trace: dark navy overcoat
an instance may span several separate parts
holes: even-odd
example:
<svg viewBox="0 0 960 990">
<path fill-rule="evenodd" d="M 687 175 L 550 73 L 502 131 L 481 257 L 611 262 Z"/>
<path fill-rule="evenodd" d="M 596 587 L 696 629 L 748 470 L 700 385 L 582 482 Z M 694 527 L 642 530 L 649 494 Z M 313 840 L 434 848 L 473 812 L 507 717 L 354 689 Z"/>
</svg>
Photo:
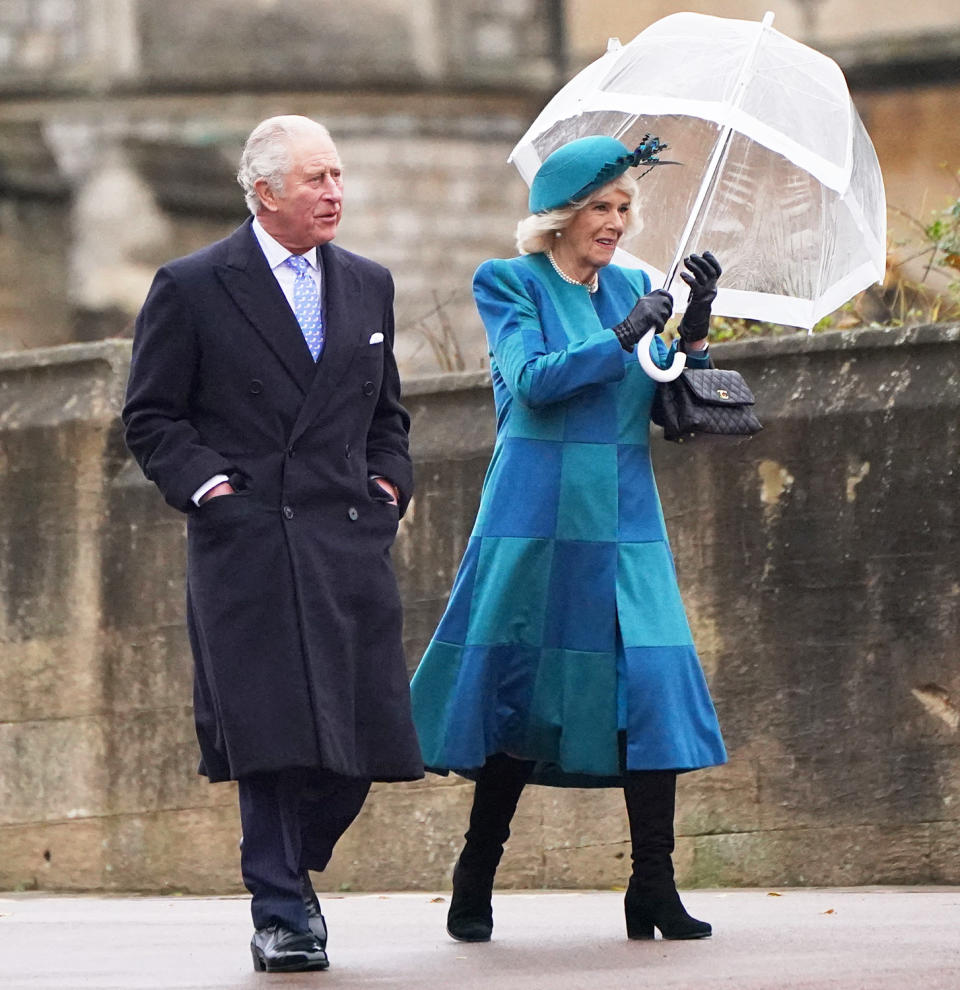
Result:
<svg viewBox="0 0 960 990">
<path fill-rule="evenodd" d="M 402 406 L 393 349 L 393 282 L 387 269 L 328 243 L 319 249 L 324 273 L 325 351 L 316 366 L 248 222 L 226 239 L 160 268 L 137 321 L 124 418 L 128 448 L 170 505 L 188 515 L 187 620 L 195 663 L 195 715 L 203 771 L 214 781 L 289 767 L 316 767 L 376 781 L 422 777 L 422 763 L 410 716 L 408 684 L 401 642 L 401 606 L 389 552 L 413 486 L 407 438 L 409 418 Z M 206 481 L 220 473 L 230 476 L 238 492 L 194 506 L 190 497 Z M 370 475 L 385 475 L 400 489 L 400 509 L 377 497 Z"/>
</svg>

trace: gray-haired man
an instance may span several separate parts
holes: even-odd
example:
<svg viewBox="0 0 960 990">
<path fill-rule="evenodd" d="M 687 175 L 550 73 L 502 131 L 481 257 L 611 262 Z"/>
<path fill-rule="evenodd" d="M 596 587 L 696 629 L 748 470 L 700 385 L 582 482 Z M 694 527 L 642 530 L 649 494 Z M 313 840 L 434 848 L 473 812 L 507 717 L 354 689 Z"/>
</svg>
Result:
<svg viewBox="0 0 960 990">
<path fill-rule="evenodd" d="M 261 122 L 247 140 L 238 176 L 253 216 L 228 238 L 160 268 L 137 322 L 124 418 L 127 443 L 149 480 L 154 481 L 169 504 L 188 515 L 187 622 L 195 663 L 194 705 L 202 771 L 211 781 L 238 780 L 243 837 L 241 868 L 251 897 L 255 933 L 251 946 L 256 968 L 279 971 L 327 968 L 326 927 L 307 871 L 324 869 L 335 844 L 360 810 L 372 781 L 417 779 L 424 772 L 410 718 L 407 679 L 401 641 L 401 606 L 388 552 L 413 487 L 407 437 L 409 419 L 399 400 L 399 381 L 393 353 L 393 283 L 387 269 L 332 245 L 342 216 L 343 174 L 337 150 L 325 127 L 304 117 L 283 116 Z"/>
</svg>

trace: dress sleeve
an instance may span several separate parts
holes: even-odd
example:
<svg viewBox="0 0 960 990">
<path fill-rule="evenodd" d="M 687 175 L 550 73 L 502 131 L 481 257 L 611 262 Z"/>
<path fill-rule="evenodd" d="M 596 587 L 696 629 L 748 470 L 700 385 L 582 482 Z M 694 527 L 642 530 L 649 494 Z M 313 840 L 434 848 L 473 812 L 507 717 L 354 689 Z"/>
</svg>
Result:
<svg viewBox="0 0 960 990">
<path fill-rule="evenodd" d="M 709 350 L 701 351 L 687 351 L 687 366 L 691 368 L 696 368 L 701 369 L 713 367 L 709 354 Z M 671 358 L 672 356 L 672 351 L 676 350 L 676 340 L 671 350 Z"/>
<path fill-rule="evenodd" d="M 563 401 L 590 386 L 621 380 L 625 375 L 624 352 L 613 330 L 603 329 L 560 351 L 548 351 L 537 306 L 512 266 L 504 260 L 486 262 L 477 270 L 473 285 L 475 300 L 487 333 L 491 354 L 506 386 L 515 399 L 530 407 L 537 407 Z"/>
</svg>

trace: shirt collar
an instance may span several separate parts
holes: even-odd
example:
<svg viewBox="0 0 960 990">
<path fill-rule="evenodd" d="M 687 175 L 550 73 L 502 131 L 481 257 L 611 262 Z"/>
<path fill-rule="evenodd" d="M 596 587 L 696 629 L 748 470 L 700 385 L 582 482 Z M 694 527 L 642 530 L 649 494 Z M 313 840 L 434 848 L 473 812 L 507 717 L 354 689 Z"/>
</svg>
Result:
<svg viewBox="0 0 960 990">
<path fill-rule="evenodd" d="M 274 270 L 284 263 L 293 254 L 282 245 L 265 230 L 256 217 L 254 217 L 251 225 L 254 233 L 271 269 Z M 318 268 L 317 257 L 317 248 L 315 247 L 302 255 L 315 270 Z"/>
</svg>

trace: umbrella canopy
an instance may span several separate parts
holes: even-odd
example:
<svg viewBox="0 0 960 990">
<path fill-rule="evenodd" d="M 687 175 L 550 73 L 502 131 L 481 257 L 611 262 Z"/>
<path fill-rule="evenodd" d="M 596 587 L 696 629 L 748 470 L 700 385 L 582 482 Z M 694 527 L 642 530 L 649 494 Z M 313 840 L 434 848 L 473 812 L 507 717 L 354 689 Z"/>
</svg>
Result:
<svg viewBox="0 0 960 990">
<path fill-rule="evenodd" d="M 692 251 L 711 250 L 725 269 L 713 312 L 809 328 L 859 291 L 885 277 L 886 211 L 882 179 L 874 148 L 850 98 L 842 71 L 831 59 L 771 28 L 772 13 L 761 23 L 682 12 L 660 19 L 623 47 L 613 38 L 606 54 L 583 70 L 555 95 L 509 156 L 528 184 L 550 152 L 576 138 L 594 134 L 612 135 L 632 149 L 651 133 L 670 146 L 663 156 L 683 164 L 655 167 L 640 181 L 642 227 L 625 241 L 616 261 L 642 267 L 668 288 L 682 258 Z M 677 281 L 677 310 L 684 309 L 687 288 Z"/>
</svg>

